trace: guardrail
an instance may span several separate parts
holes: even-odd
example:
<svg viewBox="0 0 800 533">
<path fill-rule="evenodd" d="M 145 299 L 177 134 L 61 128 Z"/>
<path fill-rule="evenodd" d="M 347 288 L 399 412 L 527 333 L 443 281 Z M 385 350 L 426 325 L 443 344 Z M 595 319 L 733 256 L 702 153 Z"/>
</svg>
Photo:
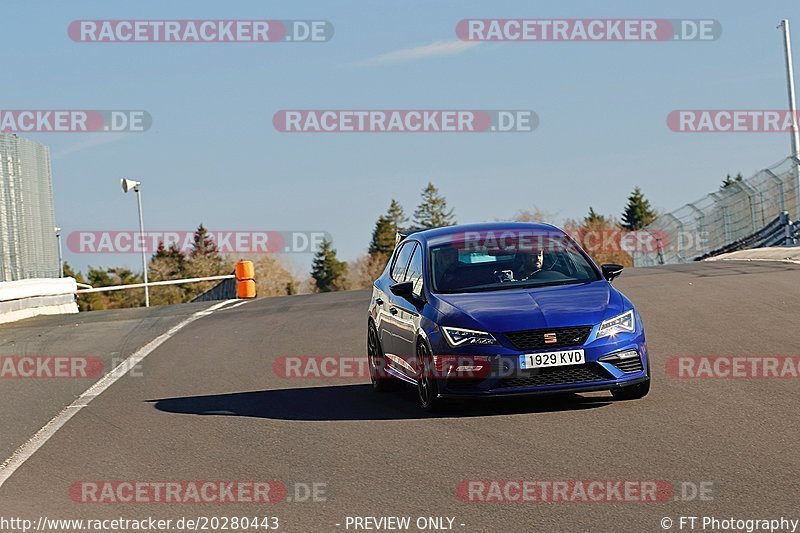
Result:
<svg viewBox="0 0 800 533">
<path fill-rule="evenodd" d="M 6 323 L 42 315 L 77 313 L 78 309 L 74 294 L 77 289 L 77 281 L 73 278 L 35 278 L 14 281 L 0 282 L 0 323 Z"/>
<path fill-rule="evenodd" d="M 80 289 L 73 291 L 77 294 L 81 294 L 112 291 L 139 288 L 170 285 L 191 283 L 207 281 L 213 281 L 227 279 L 233 279 L 235 276 L 231 274 L 229 275 L 223 275 L 204 277 L 190 278 L 174 280 L 166 280 L 153 282 L 132 284 L 107 286 L 103 287 L 93 287 L 85 289 Z"/>
<path fill-rule="evenodd" d="M 793 227 L 790 219 L 799 220 L 800 215 L 797 211 L 798 199 L 798 167 L 800 160 L 792 157 L 741 180 L 731 180 L 714 192 L 671 212 L 662 214 L 642 230 L 659 236 L 661 242 L 651 250 L 638 250 L 631 254 L 636 267 L 690 262 L 700 257 L 708 257 L 718 254 L 721 250 L 739 246 L 748 247 L 764 246 L 766 241 L 780 244 L 780 230 L 773 231 L 783 213 L 787 213 L 787 220 L 783 223 L 785 227 Z M 793 238 L 793 230 L 788 236 L 788 245 Z"/>
<path fill-rule="evenodd" d="M 206 291 L 191 300 L 191 302 L 214 301 L 233 299 L 237 297 L 237 282 L 232 274 L 230 277 L 221 281 Z"/>
<path fill-rule="evenodd" d="M 700 261 L 726 253 L 747 249 L 794 244 L 795 238 L 795 231 L 797 226 L 790 221 L 787 212 L 783 212 L 763 228 L 745 237 L 724 246 L 717 248 L 699 256 L 693 258 L 694 261 Z"/>
<path fill-rule="evenodd" d="M 159 281 L 142 283 L 101 287 L 92 287 L 76 290 L 75 294 L 81 294 L 150 287 L 210 281 L 220 281 L 220 283 L 193 299 L 191 302 L 219 300 L 237 298 L 256 298 L 256 291 L 254 265 L 252 261 L 239 261 L 236 265 L 234 273 L 223 275 Z"/>
<path fill-rule="evenodd" d="M 166 280 L 144 283 L 95 287 L 79 283 L 73 278 L 28 279 L 8 282 L 0 282 L 0 323 L 10 322 L 45 314 L 77 313 L 79 311 L 76 301 L 76 295 L 149 287 L 211 281 L 220 281 L 217 285 L 191 301 L 200 301 L 239 298 L 252 298 L 256 297 L 255 273 L 252 261 L 239 261 L 233 274 L 170 280 Z"/>
<path fill-rule="evenodd" d="M 236 265 L 234 273 L 228 276 L 222 281 L 210 289 L 193 299 L 191 302 L 223 300 L 237 298 L 252 298 L 256 296 L 256 290 L 254 265 L 252 261 L 239 261 Z"/>
</svg>

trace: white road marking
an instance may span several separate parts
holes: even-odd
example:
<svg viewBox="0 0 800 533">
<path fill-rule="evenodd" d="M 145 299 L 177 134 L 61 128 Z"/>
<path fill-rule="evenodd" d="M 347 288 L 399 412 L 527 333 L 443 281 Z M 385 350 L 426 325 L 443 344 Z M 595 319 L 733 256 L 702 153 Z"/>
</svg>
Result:
<svg viewBox="0 0 800 533">
<path fill-rule="evenodd" d="M 80 410 L 86 406 L 119 379 L 125 375 L 157 348 L 183 328 L 201 317 L 209 315 L 228 304 L 238 300 L 226 300 L 215 304 L 204 310 L 196 312 L 137 350 L 89 388 L 33 435 L 28 441 L 23 444 L 7 459 L 0 466 L 0 488 L 11 476 L 20 467 Z"/>
<path fill-rule="evenodd" d="M 235 308 L 244 304 L 248 303 L 251 300 L 243 300 L 228 307 L 224 310 L 229 310 Z"/>
</svg>

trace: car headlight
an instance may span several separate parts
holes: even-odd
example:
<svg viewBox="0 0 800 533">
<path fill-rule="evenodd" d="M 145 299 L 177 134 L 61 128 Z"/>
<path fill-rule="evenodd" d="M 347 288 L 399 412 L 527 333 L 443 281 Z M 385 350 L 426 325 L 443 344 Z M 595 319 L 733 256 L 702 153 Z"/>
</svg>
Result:
<svg viewBox="0 0 800 533">
<path fill-rule="evenodd" d="M 489 333 L 485 332 L 451 327 L 443 327 L 444 336 L 450 346 L 457 347 L 467 345 L 494 345 L 498 344 L 497 340 Z"/>
<path fill-rule="evenodd" d="M 609 319 L 603 321 L 600 326 L 597 333 L 596 338 L 601 338 L 615 335 L 618 333 L 627 333 L 635 331 L 635 321 L 634 312 L 632 309 L 624 313 Z"/>
</svg>

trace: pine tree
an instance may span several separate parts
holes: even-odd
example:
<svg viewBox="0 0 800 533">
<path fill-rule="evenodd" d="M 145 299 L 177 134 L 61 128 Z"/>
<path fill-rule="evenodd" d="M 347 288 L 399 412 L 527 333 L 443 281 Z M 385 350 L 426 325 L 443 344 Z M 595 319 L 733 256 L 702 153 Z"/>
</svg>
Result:
<svg viewBox="0 0 800 533">
<path fill-rule="evenodd" d="M 369 255 L 374 256 L 381 254 L 386 255 L 390 254 L 394 248 L 396 237 L 396 233 L 397 229 L 388 216 L 381 215 L 378 219 L 373 230 L 372 237 L 368 250 Z"/>
<path fill-rule="evenodd" d="M 113 291 L 120 294 L 109 294 L 110 299 L 115 302 L 115 307 L 123 308 L 140 307 L 144 305 L 144 289 L 138 289 Z M 114 267 L 106 269 L 112 280 L 111 285 L 124 285 L 142 283 L 144 275 L 124 267 Z"/>
<path fill-rule="evenodd" d="M 744 179 L 741 173 L 738 173 L 733 179 L 729 173 L 721 184 L 720 189 L 724 189 L 737 182 L 741 182 Z"/>
<path fill-rule="evenodd" d="M 379 255 L 387 257 L 391 254 L 394 249 L 396 241 L 396 233 L 404 227 L 408 220 L 401 205 L 396 200 L 392 199 L 390 206 L 386 214 L 379 217 L 375 225 L 368 251 L 369 255 L 375 257 Z"/>
<path fill-rule="evenodd" d="M 408 219 L 401 205 L 394 199 L 392 199 L 389 208 L 387 212 L 387 216 L 396 229 L 400 230 L 404 228 L 408 221 Z"/>
<path fill-rule="evenodd" d="M 214 239 L 201 222 L 194 234 L 192 246 L 184 265 L 183 274 L 188 278 L 216 276 L 230 273 L 233 269 L 233 262 L 231 257 L 220 254 Z M 183 285 L 184 298 L 188 301 L 214 286 L 214 280 Z"/>
<path fill-rule="evenodd" d="M 422 200 L 414 212 L 414 223 L 416 227 L 423 228 L 430 228 L 454 225 L 456 223 L 453 214 L 453 209 L 448 210 L 446 199 L 440 195 L 438 190 L 430 181 L 421 194 Z"/>
<path fill-rule="evenodd" d="M 313 260 L 311 276 L 315 281 L 316 286 L 319 292 L 329 292 L 343 290 L 347 288 L 346 278 L 348 269 L 346 262 L 338 260 L 335 249 L 333 249 L 331 241 L 324 239 L 321 243 L 319 248 Z"/>
<path fill-rule="evenodd" d="M 605 216 L 599 214 L 590 206 L 588 215 L 584 217 L 584 224 L 588 226 L 599 225 L 605 225 L 607 220 Z"/>
<path fill-rule="evenodd" d="M 217 247 L 212 237 L 202 223 L 201 223 L 194 233 L 192 249 L 190 253 L 191 256 L 198 256 L 196 255 L 206 256 L 217 255 L 218 253 Z"/>
<path fill-rule="evenodd" d="M 87 283 L 83 275 L 80 271 L 75 271 L 67 261 L 64 261 L 63 265 L 64 277 L 72 277 L 79 283 Z M 92 296 L 91 292 L 90 294 L 86 294 L 76 295 L 76 302 L 80 311 L 87 311 L 91 309 L 87 303 L 87 297 Z"/>
<path fill-rule="evenodd" d="M 84 294 L 80 298 L 81 304 L 80 308 L 84 310 L 113 309 L 120 308 L 140 307 L 144 305 L 144 288 Z M 88 283 L 94 287 L 103 287 L 115 285 L 134 284 L 142 282 L 142 276 L 126 268 L 120 267 L 114 267 L 105 269 L 93 267 L 89 264 L 86 278 Z"/>
<path fill-rule="evenodd" d="M 622 227 L 629 230 L 634 231 L 638 230 L 650 224 L 657 216 L 655 211 L 647 200 L 638 186 L 637 186 L 628 198 L 628 203 L 622 215 Z"/>
<path fill-rule="evenodd" d="M 159 242 L 156 252 L 152 255 L 150 260 L 151 264 L 157 261 L 168 262 L 174 265 L 174 271 L 177 273 L 182 273 L 186 260 L 186 254 L 178 247 L 176 243 L 171 243 L 169 248 L 165 248 L 163 241 L 159 241 Z"/>
<path fill-rule="evenodd" d="M 173 242 L 168 249 L 161 240 L 157 249 L 150 259 L 148 272 L 150 281 L 181 279 L 188 277 L 187 272 L 188 261 L 185 253 Z M 152 287 L 150 293 L 151 305 L 158 305 L 182 303 L 189 300 L 187 293 L 195 288 L 190 284 L 184 285 L 172 285 Z"/>
<path fill-rule="evenodd" d="M 81 272 L 75 272 L 66 260 L 63 264 L 64 277 L 70 277 L 75 278 L 77 282 L 82 283 L 86 283 Z"/>
</svg>

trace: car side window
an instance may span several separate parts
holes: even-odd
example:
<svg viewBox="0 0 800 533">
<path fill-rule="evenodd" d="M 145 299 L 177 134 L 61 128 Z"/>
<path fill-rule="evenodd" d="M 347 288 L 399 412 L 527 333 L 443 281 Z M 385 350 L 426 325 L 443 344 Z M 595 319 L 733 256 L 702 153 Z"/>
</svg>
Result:
<svg viewBox="0 0 800 533">
<path fill-rule="evenodd" d="M 391 272 L 391 276 L 394 281 L 399 282 L 405 281 L 405 274 L 411 255 L 414 252 L 415 242 L 409 242 L 402 245 L 395 257 Z"/>
<path fill-rule="evenodd" d="M 418 296 L 422 296 L 423 276 L 422 270 L 423 268 L 423 250 L 421 246 L 417 245 L 411 258 L 407 271 L 405 281 L 411 281 L 413 284 L 413 293 Z"/>
</svg>

